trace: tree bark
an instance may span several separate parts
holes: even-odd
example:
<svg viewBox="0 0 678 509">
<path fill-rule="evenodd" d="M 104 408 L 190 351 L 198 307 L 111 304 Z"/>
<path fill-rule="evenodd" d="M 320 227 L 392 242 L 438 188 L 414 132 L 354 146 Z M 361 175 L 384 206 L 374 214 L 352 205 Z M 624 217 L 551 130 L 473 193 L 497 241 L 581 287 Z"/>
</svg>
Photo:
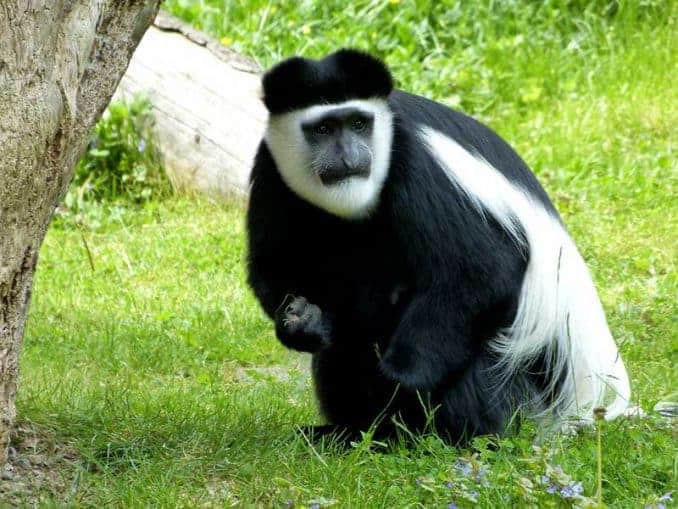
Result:
<svg viewBox="0 0 678 509">
<path fill-rule="evenodd" d="M 18 359 L 39 249 L 56 206 L 63 196 L 72 177 L 74 167 L 85 148 L 90 131 L 110 99 L 139 41 L 157 12 L 159 0 L 1 0 L 0 5 L 0 467 L 6 462 L 11 426 L 14 418 L 18 373 Z"/>
</svg>

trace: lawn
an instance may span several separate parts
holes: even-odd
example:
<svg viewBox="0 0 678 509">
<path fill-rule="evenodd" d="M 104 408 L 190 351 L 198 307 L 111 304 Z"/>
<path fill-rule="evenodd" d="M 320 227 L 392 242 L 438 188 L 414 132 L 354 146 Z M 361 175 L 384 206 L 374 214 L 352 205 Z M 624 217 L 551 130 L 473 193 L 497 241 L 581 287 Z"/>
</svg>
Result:
<svg viewBox="0 0 678 509">
<path fill-rule="evenodd" d="M 44 503 L 79 506 L 410 507 L 571 507 L 594 503 L 597 478 L 597 430 L 589 428 L 573 436 L 547 435 L 530 423 L 514 438 L 480 438 L 467 450 L 447 446 L 434 436 L 417 437 L 414 445 L 377 443 L 368 437 L 347 451 L 328 444 L 312 445 L 293 431 L 296 425 L 319 421 L 308 373 L 309 357 L 287 351 L 276 342 L 271 326 L 244 282 L 244 203 L 174 195 L 139 204 L 92 202 L 82 224 L 67 214 L 56 219 L 43 245 L 24 344 L 18 408 L 21 426 L 34 433 L 30 443 L 17 443 L 21 451 L 60 454 L 57 483 L 44 483 L 39 495 Z M 503 2 L 364 1 L 244 2 L 167 0 L 163 8 L 191 22 L 267 66 L 295 52 L 317 57 L 339 46 L 361 47 L 387 59 L 401 88 L 432 97 L 483 119 L 519 150 L 553 198 L 590 267 L 632 379 L 634 398 L 650 415 L 643 419 L 619 419 L 602 427 L 602 499 L 608 507 L 660 507 L 660 497 L 678 488 L 678 453 L 675 424 L 651 412 L 657 401 L 678 398 L 678 277 L 678 208 L 675 127 L 678 123 L 676 7 L 672 2 L 507 1 Z"/>
</svg>

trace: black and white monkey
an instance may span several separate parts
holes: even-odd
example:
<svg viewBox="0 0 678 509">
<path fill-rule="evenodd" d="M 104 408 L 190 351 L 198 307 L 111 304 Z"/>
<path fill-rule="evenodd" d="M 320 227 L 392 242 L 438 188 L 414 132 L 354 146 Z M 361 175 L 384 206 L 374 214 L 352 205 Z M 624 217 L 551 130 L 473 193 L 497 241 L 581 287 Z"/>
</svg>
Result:
<svg viewBox="0 0 678 509">
<path fill-rule="evenodd" d="M 630 398 L 629 379 L 609 329 L 589 272 L 549 198 L 523 160 L 497 134 L 475 120 L 435 102 L 393 88 L 392 77 L 383 62 L 356 50 L 341 50 L 322 59 L 289 58 L 271 69 L 263 77 L 264 102 L 271 116 L 253 167 L 247 220 L 249 283 L 266 313 L 274 320 L 278 339 L 289 348 L 313 354 L 312 370 L 319 407 L 330 424 L 316 429 L 318 433 L 345 431 L 354 435 L 378 421 L 377 432 L 389 433 L 396 419 L 415 430 L 424 427 L 432 411 L 436 431 L 454 442 L 484 433 L 502 433 L 517 413 L 558 418 L 589 418 L 594 407 L 606 407 L 608 419 L 623 413 Z"/>
</svg>

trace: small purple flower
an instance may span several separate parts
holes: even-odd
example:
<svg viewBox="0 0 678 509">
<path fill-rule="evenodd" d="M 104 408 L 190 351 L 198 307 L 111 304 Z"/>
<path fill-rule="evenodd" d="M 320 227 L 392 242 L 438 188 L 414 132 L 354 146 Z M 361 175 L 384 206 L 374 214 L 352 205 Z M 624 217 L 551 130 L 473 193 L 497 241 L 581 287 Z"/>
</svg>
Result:
<svg viewBox="0 0 678 509">
<path fill-rule="evenodd" d="M 546 484 L 548 484 L 550 482 L 550 478 L 548 476 L 544 475 L 543 474 L 540 478 L 541 483 Z"/>
<path fill-rule="evenodd" d="M 469 476 L 471 473 L 473 469 L 472 470 L 472 465 L 467 460 L 463 460 L 461 459 L 456 462 L 455 466 L 459 472 L 465 476 Z"/>
<path fill-rule="evenodd" d="M 452 489 L 454 486 L 455 485 L 453 481 L 452 483 L 451 481 L 446 483 L 446 487 L 449 489 Z"/>
<path fill-rule="evenodd" d="M 479 470 L 476 474 L 475 478 L 478 483 L 482 482 L 484 478 L 487 474 L 489 470 L 485 467 L 483 467 L 479 469 Z"/>
<path fill-rule="evenodd" d="M 450 502 L 452 503 L 448 504 L 447 509 L 458 509 L 458 507 L 456 503 L 454 502 Z"/>
<path fill-rule="evenodd" d="M 321 505 L 318 503 L 313 503 L 309 505 L 309 509 L 321 509 Z"/>
<path fill-rule="evenodd" d="M 659 502 L 656 507 L 656 509 L 666 509 L 666 505 L 664 503 L 660 502 Z"/>
<path fill-rule="evenodd" d="M 557 489 L 557 487 L 556 485 L 552 483 L 546 488 L 546 492 L 550 494 L 552 494 L 556 493 Z"/>
<path fill-rule="evenodd" d="M 146 140 L 143 138 L 141 138 L 138 144 L 137 148 L 139 153 L 143 153 L 145 151 L 146 147 Z"/>
<path fill-rule="evenodd" d="M 581 482 L 577 482 L 564 486 L 560 491 L 560 493 L 563 498 L 568 499 L 574 498 L 581 494 L 584 490 Z"/>
<path fill-rule="evenodd" d="M 574 490 L 571 485 L 567 485 L 561 488 L 560 492 L 561 496 L 566 499 L 574 498 L 575 494 Z"/>
<path fill-rule="evenodd" d="M 671 502 L 673 501 L 672 494 L 671 492 L 667 492 L 658 499 L 659 502 Z"/>
</svg>

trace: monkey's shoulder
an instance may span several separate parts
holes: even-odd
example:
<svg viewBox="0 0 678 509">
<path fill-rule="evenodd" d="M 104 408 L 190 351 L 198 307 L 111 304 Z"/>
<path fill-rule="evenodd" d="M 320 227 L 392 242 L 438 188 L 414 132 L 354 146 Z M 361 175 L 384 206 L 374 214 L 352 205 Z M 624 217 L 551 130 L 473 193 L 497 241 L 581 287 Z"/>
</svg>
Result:
<svg viewBox="0 0 678 509">
<path fill-rule="evenodd" d="M 394 90 L 387 99 L 395 117 L 396 138 L 400 143 L 394 143 L 394 150 L 398 151 L 398 145 L 402 146 L 413 145 L 413 149 L 407 149 L 402 153 L 421 155 L 421 128 L 428 128 L 439 132 L 453 140 L 469 152 L 485 160 L 511 182 L 521 187 L 544 205 L 548 209 L 555 213 L 555 210 L 547 194 L 528 165 L 518 154 L 511 145 L 489 126 L 466 114 L 435 101 L 399 90 Z M 407 164 L 402 157 L 401 165 Z"/>
</svg>

